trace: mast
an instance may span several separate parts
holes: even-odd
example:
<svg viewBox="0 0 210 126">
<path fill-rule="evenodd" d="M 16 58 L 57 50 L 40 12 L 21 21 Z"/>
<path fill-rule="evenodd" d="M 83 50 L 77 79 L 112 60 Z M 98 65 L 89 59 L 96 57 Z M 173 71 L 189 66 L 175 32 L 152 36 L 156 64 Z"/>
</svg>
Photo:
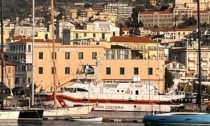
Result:
<svg viewBox="0 0 210 126">
<path fill-rule="evenodd" d="M 4 56 L 3 51 L 4 47 L 3 44 L 4 46 L 3 37 L 3 29 L 4 31 L 3 26 L 3 0 L 1 0 L 1 87 L 2 85 L 1 90 L 1 94 L 2 98 L 1 103 L 1 109 L 4 110 Z"/>
<path fill-rule="evenodd" d="M 199 78 L 198 77 L 199 84 L 198 89 L 198 93 L 197 97 L 199 98 L 197 98 L 198 102 L 197 100 L 198 106 L 200 111 L 202 111 L 201 104 L 201 40 L 200 42 L 201 36 L 200 21 L 200 4 L 199 0 L 197 0 L 197 8 L 198 22 L 198 66 L 199 64 L 198 68 L 198 72 Z"/>
<path fill-rule="evenodd" d="M 35 7 L 35 0 L 33 0 L 33 1 L 32 5 L 33 3 L 32 8 L 33 8 L 32 17 L 32 21 L 33 19 L 32 24 L 33 22 L 32 27 L 32 87 L 31 91 L 32 89 L 32 95 L 31 93 L 32 100 L 31 98 L 32 102 L 31 103 L 33 107 L 34 103 L 34 25 L 35 21 L 34 23 L 35 13 L 35 9 L 34 11 Z"/>
<path fill-rule="evenodd" d="M 53 94 L 54 102 L 54 107 L 56 107 L 56 79 L 55 81 L 56 77 L 56 73 L 55 62 L 55 47 L 54 32 L 54 2 L 55 1 L 51 0 L 51 20 L 52 24 L 50 25 L 52 25 L 52 29 L 50 30 L 52 30 L 52 34 L 53 46 L 53 52 L 52 56 L 53 60 L 52 58 L 53 62 L 53 78 L 54 90 Z"/>
</svg>

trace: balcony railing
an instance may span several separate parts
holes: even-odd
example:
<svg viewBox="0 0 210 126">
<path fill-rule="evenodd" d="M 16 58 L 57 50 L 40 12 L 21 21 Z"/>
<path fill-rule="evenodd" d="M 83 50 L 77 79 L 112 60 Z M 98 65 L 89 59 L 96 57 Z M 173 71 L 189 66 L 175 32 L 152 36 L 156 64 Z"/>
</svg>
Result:
<svg viewBox="0 0 210 126">
<path fill-rule="evenodd" d="M 196 68 L 192 66 L 189 66 L 188 69 L 191 70 L 195 70 Z"/>
<path fill-rule="evenodd" d="M 196 57 L 188 57 L 188 60 L 192 61 L 196 60 Z"/>
<path fill-rule="evenodd" d="M 204 56 L 202 57 L 201 58 L 202 61 L 207 61 L 208 59 L 208 57 L 206 56 Z"/>
</svg>

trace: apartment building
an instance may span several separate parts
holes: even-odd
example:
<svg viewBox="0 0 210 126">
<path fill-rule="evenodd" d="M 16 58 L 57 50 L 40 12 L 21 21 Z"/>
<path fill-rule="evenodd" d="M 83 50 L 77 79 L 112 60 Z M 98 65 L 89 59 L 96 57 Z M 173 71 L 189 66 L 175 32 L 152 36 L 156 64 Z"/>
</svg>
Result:
<svg viewBox="0 0 210 126">
<path fill-rule="evenodd" d="M 15 73 L 15 85 L 19 86 L 28 87 L 32 82 L 32 56 L 33 56 L 32 52 L 33 50 L 32 39 L 25 39 L 23 38 L 18 41 L 19 42 L 10 43 L 9 46 L 9 51 L 7 52 L 8 58 L 7 58 L 9 62 L 14 63 L 15 65 L 14 69 Z M 48 45 L 51 41 L 52 44 L 52 40 L 39 39 L 35 39 L 34 44 L 34 45 L 39 44 L 44 45 L 44 44 Z"/>
<path fill-rule="evenodd" d="M 96 76 L 102 80 L 110 81 L 111 80 L 118 80 L 131 81 L 134 76 L 140 76 L 143 83 L 146 81 L 152 81 L 157 84 L 159 88 L 159 92 L 164 92 L 164 61 L 160 59 L 153 59 L 141 60 L 135 58 L 136 51 L 131 49 L 114 49 L 106 48 L 100 45 L 64 45 L 60 43 L 55 43 L 55 53 L 56 57 L 55 61 L 56 73 L 56 83 L 58 87 L 60 87 L 71 84 L 78 79 L 78 76 L 83 77 L 82 70 L 83 65 L 92 65 L 96 73 L 97 70 L 100 75 Z M 36 40 L 36 44 L 34 46 L 34 54 L 33 58 L 34 64 L 34 82 L 38 88 L 38 91 L 42 87 L 43 89 L 50 90 L 54 82 L 53 81 L 54 73 L 52 55 L 53 46 L 52 42 L 47 40 L 43 42 Z M 29 87 L 31 83 L 32 75 L 31 77 L 32 69 L 32 52 L 31 41 L 22 41 L 20 42 L 12 43 L 10 49 L 9 55 L 9 59 L 14 62 L 20 60 L 19 64 L 16 69 L 16 73 L 23 76 L 16 76 L 16 83 L 25 87 Z M 96 64 L 100 57 L 102 63 L 98 68 Z M 21 43 L 24 44 L 20 46 Z M 23 60 L 24 64 L 21 62 Z"/>
<path fill-rule="evenodd" d="M 170 56 L 170 60 L 175 58 L 176 56 L 177 61 L 185 65 L 186 65 L 186 73 L 185 77 L 181 79 L 192 80 L 194 80 L 198 79 L 198 58 L 198 42 L 196 41 L 188 40 L 177 43 L 175 43 L 174 47 L 171 48 L 169 58 Z M 201 51 L 201 72 L 202 80 L 206 80 L 204 81 L 210 80 L 210 67 L 209 63 L 210 55 L 210 51 L 208 42 L 202 42 Z"/>
<path fill-rule="evenodd" d="M 104 6 L 104 12 L 107 13 L 113 13 L 117 15 L 117 19 L 116 20 L 120 21 L 124 19 L 126 19 L 132 16 L 131 13 L 132 15 L 132 8 L 134 8 L 127 3 L 123 3 L 117 2 L 119 3 L 115 2 L 117 3 L 108 3 L 108 4 Z"/>
<path fill-rule="evenodd" d="M 119 36 L 119 33 L 120 29 L 113 24 L 114 23 L 103 21 L 97 21 L 93 22 L 90 22 L 83 25 L 83 29 L 71 29 L 70 32 L 70 40 L 81 39 L 95 39 L 93 40 L 97 43 L 100 43 L 100 41 L 110 41 L 110 38 L 114 36 Z"/>
<path fill-rule="evenodd" d="M 177 7 L 181 7 L 194 8 L 192 9 L 197 10 L 197 1 L 191 0 L 175 0 L 174 2 L 174 6 Z M 210 1 L 208 0 L 201 0 L 199 1 L 200 5 L 200 10 L 208 10 L 210 7 Z"/>
<path fill-rule="evenodd" d="M 138 16 L 138 22 L 142 21 L 144 25 L 144 27 L 160 27 L 158 28 L 167 27 L 173 27 L 173 13 L 169 11 L 144 11 L 146 12 L 139 13 Z"/>
</svg>

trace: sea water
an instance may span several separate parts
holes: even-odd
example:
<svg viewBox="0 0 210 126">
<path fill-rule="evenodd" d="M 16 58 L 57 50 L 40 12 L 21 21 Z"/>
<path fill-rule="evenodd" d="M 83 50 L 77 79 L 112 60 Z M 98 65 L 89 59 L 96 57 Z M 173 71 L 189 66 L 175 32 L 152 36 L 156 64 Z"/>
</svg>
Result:
<svg viewBox="0 0 210 126">
<path fill-rule="evenodd" d="M 125 122 L 127 123 L 111 122 L 83 122 L 69 121 L 53 120 L 49 120 L 45 121 L 45 120 L 41 122 L 29 122 L 13 123 L 4 123 L 2 124 L 1 122 L 0 126 L 144 126 L 144 124 L 142 123 L 129 123 Z"/>
</svg>

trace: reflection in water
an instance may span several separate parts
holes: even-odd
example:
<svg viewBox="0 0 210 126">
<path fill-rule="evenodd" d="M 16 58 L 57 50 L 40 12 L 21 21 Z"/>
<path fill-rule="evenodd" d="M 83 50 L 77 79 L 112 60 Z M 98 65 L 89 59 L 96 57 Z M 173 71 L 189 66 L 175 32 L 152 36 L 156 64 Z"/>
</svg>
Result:
<svg viewBox="0 0 210 126">
<path fill-rule="evenodd" d="M 201 125 L 195 124 L 197 125 L 191 124 L 165 124 L 157 123 L 153 123 L 151 124 L 144 124 L 144 126 L 208 126 L 210 125 L 206 125 L 202 124 Z"/>
</svg>

